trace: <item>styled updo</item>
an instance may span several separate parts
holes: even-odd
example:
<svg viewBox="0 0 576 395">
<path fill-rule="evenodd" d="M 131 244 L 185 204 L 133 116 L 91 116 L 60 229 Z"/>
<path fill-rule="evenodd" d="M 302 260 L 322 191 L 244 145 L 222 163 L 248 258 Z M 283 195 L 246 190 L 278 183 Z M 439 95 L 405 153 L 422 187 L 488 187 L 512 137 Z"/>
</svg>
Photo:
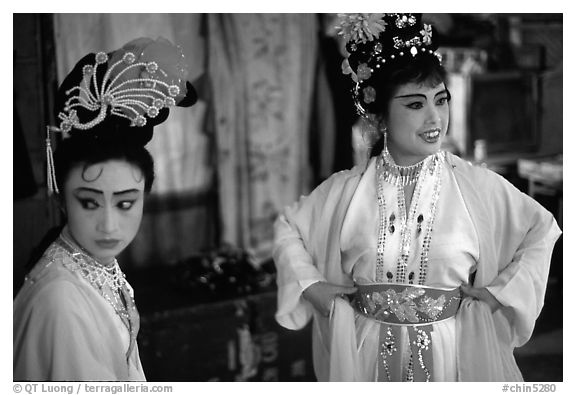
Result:
<svg viewBox="0 0 576 395">
<path fill-rule="evenodd" d="M 144 146 L 152 139 L 154 127 L 165 121 L 169 115 L 170 107 L 189 107 L 196 103 L 198 97 L 196 91 L 187 79 L 188 69 L 182 49 L 165 39 L 136 38 L 127 43 L 121 48 L 108 53 L 104 52 L 90 53 L 81 58 L 65 78 L 57 91 L 54 109 L 58 125 L 48 126 L 47 146 L 47 188 L 49 194 L 58 193 L 61 198 L 71 170 L 79 165 L 85 170 L 92 165 L 113 160 L 125 161 L 141 171 L 145 181 L 144 189 L 146 193 L 150 192 L 155 177 L 153 158 Z M 59 236 L 64 224 L 49 230 L 37 247 L 33 250 L 27 266 L 27 271 L 35 264 L 49 245 Z M 57 141 L 56 150 L 52 152 L 52 140 Z"/>
<path fill-rule="evenodd" d="M 145 191 L 150 192 L 154 178 L 154 161 L 145 146 L 153 136 L 153 128 L 168 119 L 169 108 L 174 106 L 189 107 L 197 101 L 196 91 L 186 79 L 188 73 L 186 63 L 181 48 L 164 39 L 139 38 L 131 41 L 118 50 L 109 53 L 99 52 L 85 55 L 65 78 L 57 91 L 55 109 L 59 124 L 54 130 L 63 133 L 54 155 L 54 170 L 56 187 L 62 191 L 71 169 L 80 164 L 85 169 L 93 164 L 114 160 L 124 160 L 140 169 L 145 179 Z"/>
<path fill-rule="evenodd" d="M 345 41 L 348 55 L 342 64 L 342 73 L 350 75 L 353 84 L 351 89 L 352 97 L 357 112 L 363 119 L 363 137 L 370 150 L 370 156 L 379 155 L 383 148 L 383 136 L 379 130 L 381 121 L 388 117 L 390 101 L 400 86 L 410 83 L 436 85 L 446 80 L 447 73 L 441 63 L 441 56 L 436 51 L 439 45 L 434 28 L 430 25 L 422 22 L 422 14 L 409 14 L 397 13 L 381 14 L 340 14 L 339 24 L 336 28 Z"/>
<path fill-rule="evenodd" d="M 436 84 L 446 79 L 446 72 L 441 63 L 441 57 L 436 51 L 438 45 L 433 27 L 422 22 L 421 14 L 344 14 L 340 16 L 339 34 L 344 37 L 349 55 L 342 65 L 342 69 L 345 74 L 350 74 L 353 81 L 352 97 L 359 115 L 366 117 L 383 116 L 387 115 L 387 108 L 390 99 L 399 86 L 411 82 Z"/>
</svg>

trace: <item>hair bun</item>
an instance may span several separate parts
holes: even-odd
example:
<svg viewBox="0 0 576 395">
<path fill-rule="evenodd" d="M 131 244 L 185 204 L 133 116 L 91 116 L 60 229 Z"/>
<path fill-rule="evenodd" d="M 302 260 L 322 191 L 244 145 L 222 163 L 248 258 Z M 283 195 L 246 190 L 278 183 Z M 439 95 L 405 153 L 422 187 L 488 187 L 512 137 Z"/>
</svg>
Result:
<svg viewBox="0 0 576 395">
<path fill-rule="evenodd" d="M 187 80 L 188 68 L 181 48 L 162 38 L 155 40 L 147 38 L 140 38 L 131 41 L 118 50 L 108 53 L 101 52 L 88 54 L 81 59 L 63 81 L 57 92 L 55 108 L 60 127 L 54 128 L 70 135 L 88 135 L 92 138 L 103 139 L 121 138 L 131 140 L 135 143 L 144 145 L 152 138 L 153 127 L 165 121 L 168 117 L 170 107 L 175 106 L 188 107 L 196 103 L 198 97 L 195 89 Z"/>
</svg>

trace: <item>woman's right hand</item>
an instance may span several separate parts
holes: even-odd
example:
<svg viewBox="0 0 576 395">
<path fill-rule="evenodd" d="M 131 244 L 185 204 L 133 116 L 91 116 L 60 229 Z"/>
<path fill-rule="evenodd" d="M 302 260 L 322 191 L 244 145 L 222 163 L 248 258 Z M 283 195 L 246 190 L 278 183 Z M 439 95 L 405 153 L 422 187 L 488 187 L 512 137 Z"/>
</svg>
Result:
<svg viewBox="0 0 576 395">
<path fill-rule="evenodd" d="M 354 294 L 358 289 L 354 287 L 342 286 L 320 281 L 313 284 L 304 290 L 303 295 L 304 299 L 308 300 L 313 306 L 313 307 L 323 315 L 327 317 L 330 315 L 335 298 L 343 296 L 345 294 Z"/>
</svg>

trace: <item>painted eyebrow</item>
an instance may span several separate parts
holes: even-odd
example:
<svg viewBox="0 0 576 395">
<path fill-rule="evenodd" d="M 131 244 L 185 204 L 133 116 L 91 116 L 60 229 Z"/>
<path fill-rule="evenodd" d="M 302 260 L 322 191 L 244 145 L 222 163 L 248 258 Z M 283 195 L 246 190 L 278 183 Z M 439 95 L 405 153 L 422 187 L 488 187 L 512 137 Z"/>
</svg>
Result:
<svg viewBox="0 0 576 395">
<path fill-rule="evenodd" d="M 140 193 L 141 191 L 141 190 L 134 188 L 132 189 L 131 189 L 115 192 L 112 194 L 115 196 L 128 194 L 135 193 Z"/>
<path fill-rule="evenodd" d="M 405 95 L 402 95 L 393 97 L 396 99 L 399 98 L 405 98 L 420 97 L 425 99 L 427 98 L 426 95 L 422 94 L 409 94 Z M 440 91 L 433 96 L 436 97 L 439 95 L 444 94 L 449 92 L 447 91 L 449 90 L 445 89 L 441 91 Z"/>
<path fill-rule="evenodd" d="M 102 191 L 97 189 L 85 187 L 81 187 L 74 190 L 77 192 L 90 192 L 98 194 L 103 195 Z M 123 195 L 133 193 L 139 193 L 140 191 L 141 190 L 135 188 L 133 189 L 129 189 L 116 192 L 113 193 L 114 196 Z"/>
<path fill-rule="evenodd" d="M 75 189 L 75 192 L 89 192 L 98 194 L 103 195 L 103 192 L 100 190 L 99 190 L 92 188 L 84 187 L 80 187 Z"/>
</svg>

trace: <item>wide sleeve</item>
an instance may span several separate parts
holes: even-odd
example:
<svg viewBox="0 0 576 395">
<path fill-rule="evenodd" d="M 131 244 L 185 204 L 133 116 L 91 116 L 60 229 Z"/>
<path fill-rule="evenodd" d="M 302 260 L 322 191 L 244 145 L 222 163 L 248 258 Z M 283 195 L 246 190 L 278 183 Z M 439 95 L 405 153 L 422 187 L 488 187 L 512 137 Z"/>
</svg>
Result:
<svg viewBox="0 0 576 395">
<path fill-rule="evenodd" d="M 555 243 L 561 233 L 553 215 L 530 197 L 517 189 L 500 176 L 494 174 L 486 200 L 487 206 L 490 214 L 489 218 L 492 223 L 492 232 L 484 237 L 483 242 L 494 247 L 493 254 L 487 254 L 490 259 L 496 259 L 498 267 L 498 275 L 487 285 L 487 289 L 505 306 L 502 312 L 511 324 L 511 340 L 514 347 L 521 346 L 530 338 L 537 318 L 543 306 L 552 252 Z"/>
<path fill-rule="evenodd" d="M 512 351 L 509 347 L 501 348 L 501 343 L 492 313 L 486 303 L 466 297 L 462 302 L 457 314 L 456 325 L 456 331 L 461 341 L 456 341 L 458 366 L 458 381 L 469 382 L 496 382 L 518 382 L 523 381 L 522 375 L 515 362 Z"/>
<path fill-rule="evenodd" d="M 14 380 L 52 381 L 119 380 L 118 376 L 114 371 L 115 363 L 109 359 L 110 348 L 106 345 L 107 335 L 98 330 L 98 317 L 94 317 L 86 295 L 73 282 L 62 280 L 49 283 L 27 300 L 25 304 L 15 307 L 14 316 Z"/>
<path fill-rule="evenodd" d="M 318 281 L 325 281 L 325 277 L 319 271 L 312 252 L 313 244 L 312 236 L 320 218 L 320 211 L 328 185 L 322 184 L 308 196 L 301 197 L 299 201 L 288 207 L 279 215 L 274 225 L 274 242 L 273 257 L 277 271 L 278 299 L 278 308 L 276 314 L 276 319 L 279 324 L 289 329 L 299 329 L 306 325 L 312 315 L 312 305 L 301 297 L 304 284 L 309 284 Z"/>
<path fill-rule="evenodd" d="M 298 201 L 284 210 L 276 220 L 274 228 L 275 236 L 273 256 L 277 271 L 278 299 L 278 309 L 275 317 L 279 324 L 289 329 L 299 329 L 305 326 L 313 314 L 313 306 L 301 297 L 304 288 L 315 281 L 327 281 L 344 285 L 344 281 L 339 259 L 339 249 L 334 237 L 339 231 L 344 211 L 362 174 L 362 167 L 357 166 L 352 169 L 335 173 L 312 191 L 310 195 L 301 197 Z"/>
</svg>

